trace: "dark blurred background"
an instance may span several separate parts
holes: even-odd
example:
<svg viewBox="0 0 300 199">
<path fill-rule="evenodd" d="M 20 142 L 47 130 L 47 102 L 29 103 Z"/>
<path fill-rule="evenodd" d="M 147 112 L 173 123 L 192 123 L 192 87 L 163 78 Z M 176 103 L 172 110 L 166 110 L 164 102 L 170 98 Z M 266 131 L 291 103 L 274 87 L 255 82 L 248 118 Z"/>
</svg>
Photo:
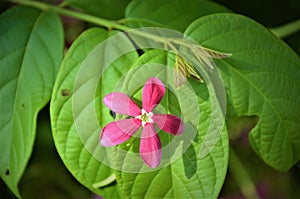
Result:
<svg viewBox="0 0 300 199">
<path fill-rule="evenodd" d="M 49 105 L 47 105 L 39 115 L 38 121 L 37 136 L 32 156 L 24 175 L 21 180 L 20 185 L 20 190 L 24 199 L 90 199 L 96 197 L 76 181 L 64 166 L 54 147 L 49 121 Z M 230 143 L 240 162 L 248 173 L 254 184 L 260 198 L 265 199 L 300 198 L 300 164 L 298 164 L 285 173 L 277 171 L 273 169 L 260 160 L 252 150 L 248 140 L 248 132 L 244 132 L 238 136 L 231 136 Z M 272 28 L 280 26 L 300 18 L 300 0 L 287 0 L 283 1 L 275 0 L 253 0 L 249 1 L 233 0 L 215 0 L 219 3 L 227 7 L 235 12 L 252 18 L 268 28 Z M 241 187 L 237 180 L 236 170 L 229 169 L 224 186 L 219 197 L 229 199 L 234 199 L 245 198 L 241 191 Z M 63 17 L 65 29 L 66 48 L 70 45 L 77 36 L 85 29 L 92 25 L 72 19 Z M 300 55 L 300 31 L 283 39 L 289 45 Z M 2 180 L 0 180 L 0 199 L 15 199 Z M 0 11 L 2 12 L 12 5 L 0 0 Z M 49 0 L 45 2 L 57 3 L 57 0 Z M 231 165 L 235 162 L 231 159 Z"/>
</svg>

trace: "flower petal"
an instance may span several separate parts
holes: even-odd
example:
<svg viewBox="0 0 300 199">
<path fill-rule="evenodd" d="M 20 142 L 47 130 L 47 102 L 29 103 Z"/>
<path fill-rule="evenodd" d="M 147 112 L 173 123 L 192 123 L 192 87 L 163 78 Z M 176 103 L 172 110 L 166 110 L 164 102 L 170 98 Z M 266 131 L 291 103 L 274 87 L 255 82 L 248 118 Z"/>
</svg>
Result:
<svg viewBox="0 0 300 199">
<path fill-rule="evenodd" d="M 152 117 L 153 121 L 156 123 L 159 128 L 171 134 L 175 135 L 179 135 L 183 133 L 184 129 L 184 125 L 181 119 L 178 117 L 174 115 L 168 114 L 154 114 Z"/>
<path fill-rule="evenodd" d="M 117 113 L 132 116 L 136 116 L 140 115 L 141 111 L 137 104 L 125 94 L 118 92 L 114 92 L 107 95 L 103 98 L 103 102 L 108 108 Z"/>
<path fill-rule="evenodd" d="M 163 83 L 157 78 L 149 78 L 145 84 L 143 89 L 142 96 L 142 101 L 143 109 L 147 111 L 147 112 L 151 112 L 160 102 L 164 95 L 165 91 L 165 87 Z"/>
<path fill-rule="evenodd" d="M 110 123 L 103 128 L 100 138 L 100 141 L 101 145 L 106 146 L 114 146 L 122 143 L 128 140 L 141 126 L 141 122 L 139 119 L 131 118 L 133 119 L 128 119 L 120 120 L 113 122 Z"/>
<path fill-rule="evenodd" d="M 158 136 L 153 124 L 149 123 L 145 125 L 145 127 L 143 129 L 140 144 L 140 154 L 145 163 L 150 167 L 153 168 L 157 167 L 160 163 L 162 155 L 161 148 L 161 143 Z"/>
</svg>

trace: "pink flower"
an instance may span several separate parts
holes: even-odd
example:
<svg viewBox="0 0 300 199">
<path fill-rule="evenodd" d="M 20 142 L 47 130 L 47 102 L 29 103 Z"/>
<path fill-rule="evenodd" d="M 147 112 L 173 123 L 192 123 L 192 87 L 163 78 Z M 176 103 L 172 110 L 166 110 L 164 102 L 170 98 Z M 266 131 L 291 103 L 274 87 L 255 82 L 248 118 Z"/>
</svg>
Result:
<svg viewBox="0 0 300 199">
<path fill-rule="evenodd" d="M 164 84 L 157 78 L 149 78 L 145 84 L 142 93 L 142 109 L 139 108 L 137 104 L 126 95 L 122 93 L 116 92 L 111 93 L 105 96 L 103 100 L 104 104 L 113 111 L 120 114 L 131 116 L 129 119 L 125 119 L 112 122 L 106 125 L 103 129 L 100 138 L 100 143 L 104 146 L 115 146 L 124 142 L 130 138 L 142 127 L 142 131 L 140 145 L 140 154 L 145 163 L 150 167 L 153 168 L 157 167 L 160 163 L 162 155 L 161 148 L 161 143 L 154 126 L 154 123 L 161 129 L 171 134 L 176 135 L 182 134 L 184 130 L 184 125 L 181 119 L 175 115 L 167 114 L 154 114 L 152 111 L 160 102 L 164 96 L 165 90 Z"/>
</svg>

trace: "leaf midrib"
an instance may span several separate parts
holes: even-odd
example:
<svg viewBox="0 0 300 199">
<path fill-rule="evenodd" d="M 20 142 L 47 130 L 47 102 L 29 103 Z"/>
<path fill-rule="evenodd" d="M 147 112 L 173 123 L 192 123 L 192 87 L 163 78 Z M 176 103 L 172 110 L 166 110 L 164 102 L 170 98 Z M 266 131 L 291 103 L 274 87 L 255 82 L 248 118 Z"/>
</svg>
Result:
<svg viewBox="0 0 300 199">
<path fill-rule="evenodd" d="M 13 110 L 12 119 L 10 122 L 10 128 L 12 132 L 12 128 L 14 122 L 15 123 L 16 105 L 16 101 L 20 86 L 20 75 L 24 69 L 23 64 L 24 66 L 24 61 L 29 44 L 30 38 L 31 40 L 32 33 L 36 27 L 38 22 L 41 17 L 43 13 L 44 12 L 40 12 L 35 21 L 32 25 L 30 29 L 31 30 L 29 34 L 26 42 L 23 48 L 24 48 L 24 52 L 21 59 L 20 68 L 16 78 L 17 79 L 15 91 L 15 95 L 13 95 L 13 102 L 14 100 L 13 106 Z M 10 167 L 11 163 L 11 154 L 12 148 L 10 148 L 9 151 L 10 154 L 9 159 L 9 163 L 8 167 L 11 169 Z M 10 138 L 9 142 L 11 143 L 10 146 L 14 146 L 12 144 L 12 133 L 10 133 Z M 14 164 L 18 165 L 17 161 L 16 163 L 15 161 Z M 34 130 L 36 125 L 34 125 Z M 22 170 L 21 172 L 18 173 L 22 173 Z M 9 175 L 12 176 L 14 175 Z"/>
</svg>

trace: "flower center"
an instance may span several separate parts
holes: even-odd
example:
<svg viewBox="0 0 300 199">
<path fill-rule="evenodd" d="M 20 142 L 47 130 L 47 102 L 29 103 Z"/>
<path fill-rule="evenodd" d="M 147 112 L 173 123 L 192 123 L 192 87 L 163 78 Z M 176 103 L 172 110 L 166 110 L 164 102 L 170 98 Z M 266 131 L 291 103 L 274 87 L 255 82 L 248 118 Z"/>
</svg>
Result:
<svg viewBox="0 0 300 199">
<path fill-rule="evenodd" d="M 147 112 L 143 109 L 141 109 L 142 114 L 138 116 L 134 117 L 140 119 L 142 121 L 142 125 L 143 127 L 148 123 L 153 123 L 153 122 L 152 118 L 153 114 L 152 112 L 147 113 L 149 112 Z"/>
</svg>

